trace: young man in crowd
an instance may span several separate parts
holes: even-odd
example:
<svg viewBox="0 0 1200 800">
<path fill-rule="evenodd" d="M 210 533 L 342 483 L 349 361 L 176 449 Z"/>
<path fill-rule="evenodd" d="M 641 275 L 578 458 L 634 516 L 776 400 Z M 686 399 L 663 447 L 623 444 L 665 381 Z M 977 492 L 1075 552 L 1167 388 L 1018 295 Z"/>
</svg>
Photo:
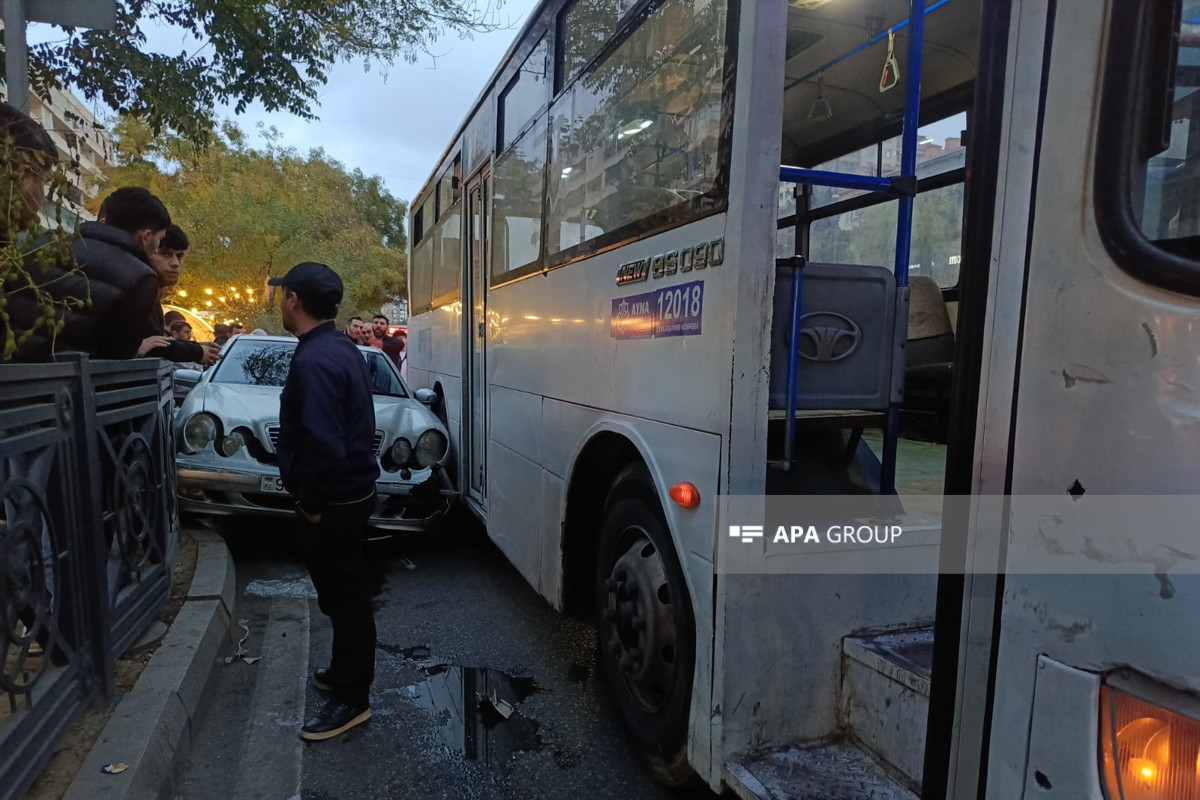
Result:
<svg viewBox="0 0 1200 800">
<path fill-rule="evenodd" d="M 71 350 L 84 352 L 95 358 L 121 359 L 135 357 L 145 337 L 145 322 L 158 309 L 159 279 L 151 264 L 150 254 L 156 252 L 172 219 L 160 200 L 144 188 L 118 188 L 102 202 L 96 222 L 84 222 L 80 227 L 80 236 L 73 246 L 73 263 L 56 262 L 46 265 L 33 260 L 28 266 L 34 282 L 42 287 L 57 301 L 67 301 L 67 308 L 57 310 L 64 327 L 58 334 L 39 321 L 45 313 L 33 291 L 8 291 L 7 296 L 11 323 L 19 341 L 24 332 L 33 332 L 26 342 L 18 347 L 16 359 L 26 361 L 48 361 L 57 353 Z"/>
<path fill-rule="evenodd" d="M 214 327 L 214 343 L 219 347 L 223 346 L 230 338 L 230 328 L 228 324 L 224 323 L 217 323 Z"/>
<path fill-rule="evenodd" d="M 390 322 L 386 315 L 378 314 L 373 318 L 372 328 L 373 338 L 372 344 L 381 349 L 399 368 L 401 347 L 399 340 L 389 335 L 388 330 Z"/>
<path fill-rule="evenodd" d="M 167 330 L 173 330 L 175 323 L 166 323 L 162 309 L 159 305 L 147 321 L 146 336 L 137 352 L 139 356 L 156 357 L 179 364 L 186 364 L 191 368 L 204 368 L 216 362 L 220 348 L 215 343 L 203 344 L 191 340 L 190 334 L 187 338 L 167 334 Z M 157 250 L 151 256 L 151 264 L 158 277 L 160 297 L 165 297 L 178 282 L 190 240 L 178 225 L 171 224 L 167 230 Z"/>
<path fill-rule="evenodd" d="M 347 323 L 347 328 L 345 332 L 348 338 L 356 345 L 362 344 L 362 336 L 364 324 L 361 316 L 351 316 Z"/>
</svg>

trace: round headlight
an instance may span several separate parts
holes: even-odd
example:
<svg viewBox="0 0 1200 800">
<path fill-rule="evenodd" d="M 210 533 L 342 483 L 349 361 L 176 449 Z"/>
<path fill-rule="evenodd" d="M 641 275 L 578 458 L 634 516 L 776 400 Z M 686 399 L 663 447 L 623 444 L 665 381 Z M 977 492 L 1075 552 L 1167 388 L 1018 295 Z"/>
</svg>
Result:
<svg viewBox="0 0 1200 800">
<path fill-rule="evenodd" d="M 423 433 L 418 440 L 414 452 L 415 463 L 421 468 L 428 468 L 439 462 L 445 456 L 448 444 L 445 436 L 439 431 L 432 429 Z"/>
<path fill-rule="evenodd" d="M 194 451 L 199 451 L 204 449 L 216 439 L 218 430 L 217 420 L 208 413 L 201 412 L 194 415 L 186 422 L 183 432 L 184 443 Z"/>
<path fill-rule="evenodd" d="M 391 462 L 397 466 L 402 466 L 406 464 L 411 456 L 413 451 L 411 443 L 406 439 L 402 437 L 398 437 L 392 446 L 390 452 Z"/>
<path fill-rule="evenodd" d="M 236 455 L 245 445 L 245 440 L 241 433 L 235 431 L 222 439 L 220 449 L 221 454 L 228 457 Z"/>
</svg>

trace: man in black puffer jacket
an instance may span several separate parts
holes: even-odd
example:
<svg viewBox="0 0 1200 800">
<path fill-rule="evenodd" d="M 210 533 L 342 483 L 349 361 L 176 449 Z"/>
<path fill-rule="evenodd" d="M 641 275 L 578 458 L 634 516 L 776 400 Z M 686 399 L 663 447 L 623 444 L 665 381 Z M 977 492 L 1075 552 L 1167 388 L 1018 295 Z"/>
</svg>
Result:
<svg viewBox="0 0 1200 800">
<path fill-rule="evenodd" d="M 60 312 L 64 327 L 56 336 L 37 320 L 45 313 L 29 290 L 7 292 L 9 317 L 18 340 L 17 361 L 51 361 L 55 353 L 82 351 L 97 359 L 122 359 L 136 357 L 145 335 L 145 324 L 158 305 L 158 278 L 151 265 L 149 253 L 156 251 L 171 220 L 168 211 L 158 198 L 143 188 L 122 188 L 112 193 L 101 205 L 98 222 L 85 222 L 72 249 L 74 264 L 52 263 L 46 266 L 31 258 L 27 268 L 36 284 L 44 286 L 56 301 L 91 299 L 83 305 Z M 22 343 L 26 331 L 34 332 Z"/>
</svg>

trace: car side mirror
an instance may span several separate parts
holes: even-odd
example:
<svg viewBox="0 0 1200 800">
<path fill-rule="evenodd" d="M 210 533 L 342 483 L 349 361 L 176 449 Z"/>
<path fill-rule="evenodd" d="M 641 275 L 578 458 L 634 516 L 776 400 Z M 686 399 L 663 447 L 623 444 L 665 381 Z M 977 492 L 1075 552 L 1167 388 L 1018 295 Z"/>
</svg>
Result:
<svg viewBox="0 0 1200 800">
<path fill-rule="evenodd" d="M 415 391 L 415 398 L 424 405 L 431 408 L 437 399 L 437 394 L 433 390 L 426 388 L 422 388 Z"/>
</svg>

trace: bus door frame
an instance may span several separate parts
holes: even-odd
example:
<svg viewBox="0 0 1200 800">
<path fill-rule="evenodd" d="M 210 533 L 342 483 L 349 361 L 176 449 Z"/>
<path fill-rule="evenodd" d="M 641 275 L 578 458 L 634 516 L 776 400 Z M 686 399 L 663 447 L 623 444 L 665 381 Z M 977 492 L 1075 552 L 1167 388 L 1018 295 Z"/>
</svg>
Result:
<svg viewBox="0 0 1200 800">
<path fill-rule="evenodd" d="M 463 485 L 465 497 L 482 511 L 486 511 L 487 487 L 486 471 L 488 404 L 486 361 L 487 321 L 487 291 L 490 261 L 490 230 L 492 169 L 490 161 L 467 180 L 464 189 L 464 236 L 465 250 L 463 266 L 463 385 L 462 444 Z"/>
</svg>

